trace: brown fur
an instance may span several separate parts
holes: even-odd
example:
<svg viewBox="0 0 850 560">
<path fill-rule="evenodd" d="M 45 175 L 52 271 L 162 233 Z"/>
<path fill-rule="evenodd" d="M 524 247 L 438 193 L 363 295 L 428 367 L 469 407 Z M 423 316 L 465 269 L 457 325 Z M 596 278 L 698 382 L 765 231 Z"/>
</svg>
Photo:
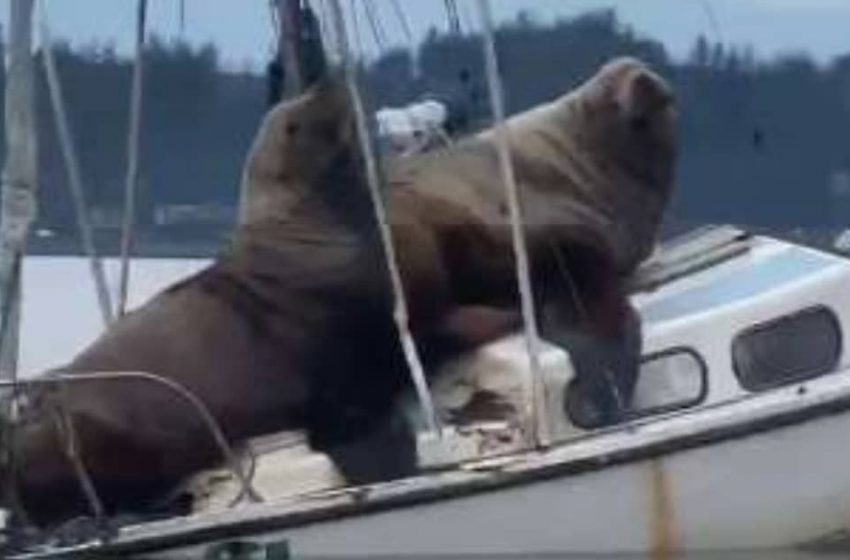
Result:
<svg viewBox="0 0 850 560">
<path fill-rule="evenodd" d="M 599 368 L 613 369 L 623 401 L 628 401 L 633 389 L 640 350 L 640 323 L 626 296 L 625 279 L 652 250 L 663 214 L 672 192 L 676 150 L 676 116 L 672 93 L 666 83 L 637 60 L 625 58 L 612 61 L 579 88 L 560 98 L 509 119 L 510 154 L 515 168 L 541 330 L 544 337 L 568 349 L 578 373 L 577 390 L 595 394 L 598 401 L 611 401 L 600 382 Z M 389 169 L 397 190 L 392 201 L 398 207 L 415 204 L 429 209 L 422 213 L 434 235 L 441 240 L 454 303 L 504 305 L 516 308 L 517 288 L 505 190 L 499 171 L 495 133 L 490 129 L 446 151 L 398 162 Z M 612 422 L 621 414 L 600 412 L 600 422 Z M 397 228 L 405 229 L 404 214 L 395 217 Z M 599 407 L 611 409 L 610 402 Z"/>
<path fill-rule="evenodd" d="M 385 263 L 360 167 L 346 95 L 337 87 L 325 82 L 306 95 L 269 112 L 245 165 L 245 213 L 231 245 L 212 266 L 171 288 L 118 321 L 62 370 L 70 372 L 146 371 L 179 382 L 203 401 L 234 444 L 253 436 L 281 430 L 306 428 L 312 447 L 329 453 L 350 480 L 371 480 L 409 473 L 415 461 L 412 436 L 395 418 L 396 397 L 408 381 L 392 317 L 392 304 Z M 209 433 L 186 404 L 163 388 L 141 382 L 102 382 L 66 385 L 61 391 L 41 393 L 28 421 L 16 431 L 14 477 L 22 505 L 39 524 L 86 513 L 87 506 L 48 409 L 55 408 L 67 414 L 75 428 L 81 455 L 109 512 L 144 509 L 195 471 L 212 466 L 222 459 Z M 470 308 L 473 327 L 464 310 L 449 310 L 448 286 L 437 239 L 426 225 L 405 228 L 399 241 L 408 248 L 403 265 L 411 299 L 412 324 L 428 364 L 516 327 L 514 314 Z"/>
</svg>

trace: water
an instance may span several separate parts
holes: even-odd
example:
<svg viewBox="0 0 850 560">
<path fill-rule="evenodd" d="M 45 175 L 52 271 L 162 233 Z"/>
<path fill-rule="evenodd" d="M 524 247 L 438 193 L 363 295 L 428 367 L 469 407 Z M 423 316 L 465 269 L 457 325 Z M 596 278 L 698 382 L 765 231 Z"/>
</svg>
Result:
<svg viewBox="0 0 850 560">
<path fill-rule="evenodd" d="M 51 368 L 63 365 L 101 333 L 104 328 L 87 259 L 81 257 L 31 256 L 25 259 L 23 267 L 23 302 L 19 370 L 22 377 L 30 377 Z M 207 259 L 158 258 L 154 259 L 135 259 L 132 264 L 128 302 L 128 309 L 138 307 L 164 288 L 193 273 L 209 263 Z M 119 276 L 119 259 L 103 259 L 111 293 L 116 295 Z"/>
</svg>

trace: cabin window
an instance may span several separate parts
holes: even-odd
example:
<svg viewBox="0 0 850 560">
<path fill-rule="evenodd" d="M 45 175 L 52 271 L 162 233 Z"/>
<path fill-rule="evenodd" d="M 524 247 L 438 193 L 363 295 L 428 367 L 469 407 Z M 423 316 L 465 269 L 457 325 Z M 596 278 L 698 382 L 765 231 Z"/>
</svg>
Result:
<svg viewBox="0 0 850 560">
<path fill-rule="evenodd" d="M 738 335 L 733 342 L 732 351 L 734 370 L 742 386 L 749 391 L 758 391 L 810 379 L 834 371 L 839 363 L 842 347 L 842 336 L 839 322 L 834 313 L 825 307 L 812 308 L 753 327 Z"/>
<path fill-rule="evenodd" d="M 676 348 L 645 356 L 642 360 L 640 370 L 631 404 L 632 413 L 640 416 L 692 406 L 702 401 L 707 391 L 707 367 L 696 351 L 688 348 Z"/>
<path fill-rule="evenodd" d="M 681 347 L 643 356 L 631 401 L 627 406 L 623 419 L 624 420 L 690 407 L 702 402 L 707 392 L 707 367 L 703 359 L 693 349 Z M 590 400 L 582 397 L 580 389 L 573 379 L 568 388 L 565 403 L 566 410 L 574 424 L 585 429 L 599 428 L 607 424 L 599 420 L 599 415 Z"/>
</svg>

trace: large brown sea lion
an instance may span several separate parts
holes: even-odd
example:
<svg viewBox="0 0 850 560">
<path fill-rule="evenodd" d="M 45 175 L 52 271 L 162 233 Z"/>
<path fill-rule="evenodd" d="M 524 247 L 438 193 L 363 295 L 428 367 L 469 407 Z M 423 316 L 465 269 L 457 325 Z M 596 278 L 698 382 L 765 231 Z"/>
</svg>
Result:
<svg viewBox="0 0 850 560">
<path fill-rule="evenodd" d="M 670 87 L 636 59 L 622 58 L 610 62 L 582 86 L 564 96 L 508 120 L 510 151 L 516 175 L 542 335 L 569 350 L 578 374 L 572 397 L 583 393 L 596 403 L 585 422 L 592 425 L 621 419 L 634 387 L 640 348 L 640 323 L 626 296 L 625 279 L 651 252 L 672 190 L 676 157 L 676 114 Z M 442 240 L 456 304 L 516 303 L 515 277 L 505 189 L 500 177 L 495 132 L 490 129 L 448 150 L 421 157 L 401 160 L 390 170 L 396 190 L 393 202 L 402 205 L 406 199 L 419 200 L 424 197 L 456 211 L 429 214 L 429 224 Z"/>
<path fill-rule="evenodd" d="M 62 371 L 72 372 L 146 371 L 180 383 L 204 403 L 233 444 L 263 433 L 304 428 L 313 447 L 329 453 L 347 477 L 360 481 L 408 473 L 416 461 L 412 436 L 394 420 L 395 398 L 408 380 L 392 317 L 392 303 L 383 253 L 378 242 L 373 212 L 360 171 L 360 156 L 345 91 L 329 79 L 297 100 L 277 106 L 264 120 L 246 163 L 247 210 L 231 244 L 211 267 L 169 289 L 115 323 Z M 89 509 L 62 440 L 53 409 L 71 422 L 80 456 L 108 512 L 139 510 L 178 484 L 185 476 L 221 462 L 221 453 L 199 416 L 177 396 L 159 386 L 139 381 L 102 382 L 62 385 L 61 390 L 38 393 L 28 419 L 15 430 L 11 469 L 21 506 L 39 524 L 86 513 Z M 405 261 L 405 277 L 412 289 L 411 321 L 427 360 L 451 349 L 456 333 L 475 325 L 470 345 L 492 336 L 461 315 L 446 315 L 447 284 L 433 235 L 423 228 L 407 230 L 404 240 L 416 249 Z M 486 312 L 472 308 L 472 317 L 486 317 Z M 510 314 L 504 328 L 514 328 Z"/>
</svg>

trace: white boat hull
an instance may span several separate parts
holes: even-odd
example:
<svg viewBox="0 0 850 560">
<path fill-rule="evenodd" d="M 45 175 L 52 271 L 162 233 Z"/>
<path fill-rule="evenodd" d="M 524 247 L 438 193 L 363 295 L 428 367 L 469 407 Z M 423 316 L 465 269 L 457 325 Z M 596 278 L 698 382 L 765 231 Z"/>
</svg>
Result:
<svg viewBox="0 0 850 560">
<path fill-rule="evenodd" d="M 550 472 L 502 486 L 497 482 L 487 489 L 459 489 L 456 497 L 445 495 L 403 505 L 361 509 L 355 514 L 278 529 L 237 529 L 228 536 L 227 524 L 217 521 L 220 541 L 285 542 L 295 557 L 506 555 L 555 554 L 645 554 L 664 559 L 683 552 L 738 550 L 792 549 L 823 544 L 824 538 L 839 534 L 850 526 L 850 457 L 836 447 L 850 432 L 850 412 L 821 411 L 822 415 L 765 431 L 717 436 L 725 439 L 702 445 L 693 442 L 665 452 L 648 451 L 654 456 L 607 465 L 603 460 L 585 462 L 560 474 Z M 209 538 L 199 545 L 166 546 L 156 558 L 201 557 L 211 546 Z M 130 548 L 154 552 L 156 540 L 136 540 L 128 533 Z M 271 511 L 275 506 L 270 504 L 255 507 Z"/>
<path fill-rule="evenodd" d="M 770 558 L 778 558 L 777 550 L 819 550 L 838 547 L 850 552 L 850 454 L 842 453 L 842 444 L 850 435 L 850 355 L 842 351 L 850 345 L 850 331 L 838 329 L 834 363 L 814 377 L 785 380 L 773 388 L 745 391 L 734 368 L 730 350 L 744 329 L 809 309 L 827 309 L 838 325 L 850 324 L 850 303 L 845 296 L 850 264 L 833 257 L 764 240 L 730 242 L 731 256 L 709 268 L 692 264 L 697 271 L 640 297 L 639 308 L 645 319 L 645 350 L 652 354 L 692 348 L 706 369 L 695 401 L 684 400 L 679 408 L 657 410 L 613 428 L 586 431 L 567 422 L 551 432 L 559 442 L 543 450 L 513 451 L 495 458 L 482 458 L 406 480 L 338 491 L 319 491 L 231 509 L 127 527 L 108 543 L 95 543 L 23 557 L 86 558 L 96 555 L 142 555 L 146 558 L 232 558 L 211 553 L 223 545 L 287 547 L 293 557 L 410 557 L 576 555 L 636 554 L 659 558 L 715 551 L 770 551 Z M 548 418 L 561 418 L 561 387 L 554 390 Z M 680 381 L 687 371 L 674 368 L 672 381 Z M 687 397 L 690 385 L 674 383 L 662 390 L 684 388 Z"/>
<path fill-rule="evenodd" d="M 410 555 L 656 552 L 794 547 L 850 525 L 850 457 L 835 446 L 850 434 L 850 414 L 841 414 L 757 437 L 743 438 L 659 458 L 470 497 L 312 526 L 281 535 L 289 539 L 294 553 L 307 556 L 346 555 Z"/>
</svg>

